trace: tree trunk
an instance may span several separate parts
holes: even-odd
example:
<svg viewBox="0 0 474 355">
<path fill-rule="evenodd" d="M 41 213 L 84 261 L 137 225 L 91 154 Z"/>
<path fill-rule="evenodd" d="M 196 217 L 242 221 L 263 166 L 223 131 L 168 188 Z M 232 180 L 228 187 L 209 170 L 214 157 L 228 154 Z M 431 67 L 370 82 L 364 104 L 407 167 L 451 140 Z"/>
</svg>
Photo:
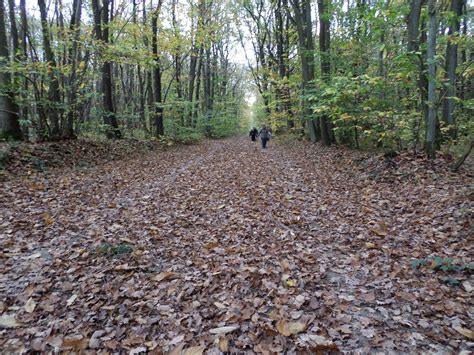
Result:
<svg viewBox="0 0 474 355">
<path fill-rule="evenodd" d="M 460 34 L 460 17 L 462 14 L 463 4 L 463 0 L 451 0 L 451 6 L 450 11 L 454 13 L 455 18 L 452 21 L 454 22 L 449 26 L 448 35 L 448 41 L 446 51 L 446 61 L 445 65 L 446 79 L 445 95 L 442 108 L 444 124 L 449 127 L 448 134 L 452 139 L 456 138 L 456 132 L 454 114 L 453 116 L 454 108 L 454 102 L 453 98 L 456 94 L 456 74 L 458 50 L 458 46 L 456 41 Z"/>
<path fill-rule="evenodd" d="M 309 103 L 308 96 L 313 92 L 314 86 L 314 46 L 312 34 L 311 7 L 310 0 L 291 0 L 295 16 L 295 21 L 298 33 L 299 55 L 301 62 L 302 77 L 303 105 L 302 109 L 305 121 L 307 121 L 310 140 L 313 142 L 320 141 L 321 135 L 319 119 L 314 119 L 312 111 Z"/>
<path fill-rule="evenodd" d="M 318 0 L 318 7 L 320 28 L 319 39 L 321 62 L 321 74 L 324 81 L 329 83 L 330 77 L 330 21 L 329 17 L 330 15 L 327 10 L 328 0 Z M 323 115 L 320 119 L 320 127 L 322 142 L 323 145 L 329 146 L 331 143 L 330 127 L 329 118 L 327 115 Z"/>
<path fill-rule="evenodd" d="M 20 33 L 21 41 L 21 60 L 26 62 L 28 55 L 28 44 L 27 40 L 28 34 L 28 25 L 26 9 L 26 0 L 20 0 L 21 25 Z M 21 110 L 21 117 L 24 121 L 28 120 L 29 112 L 28 113 L 29 107 L 26 105 L 22 105 Z M 23 78 L 23 92 L 27 94 L 29 86 L 28 78 Z M 25 126 L 23 131 L 25 140 L 29 140 L 28 134 L 28 130 L 29 126 Z"/>
<path fill-rule="evenodd" d="M 18 140 L 22 139 L 22 133 L 20 128 L 18 107 L 15 103 L 15 98 L 10 86 L 12 85 L 10 73 L 5 70 L 0 70 L 0 139 L 13 139 Z M 5 14 L 4 0 L 0 0 L 0 66 L 4 66 L 8 64 L 9 53 L 8 48 L 8 41 L 6 33 Z"/>
<path fill-rule="evenodd" d="M 156 129 L 156 136 L 158 137 L 164 135 L 164 129 L 162 99 L 162 88 L 161 75 L 160 60 L 158 54 L 158 28 L 157 24 L 159 13 L 161 7 L 162 1 L 160 1 L 158 5 L 153 14 L 152 21 L 152 50 L 153 56 L 155 63 L 153 71 L 154 85 L 154 118 Z"/>
<path fill-rule="evenodd" d="M 422 4 L 425 0 L 412 0 L 410 4 L 410 12 L 408 16 L 407 23 L 407 36 L 408 34 L 407 43 L 407 48 L 408 52 L 417 52 L 419 49 L 419 24 Z"/>
<path fill-rule="evenodd" d="M 80 27 L 82 4 L 82 0 L 74 0 L 73 5 L 70 24 L 70 31 L 72 34 L 72 45 L 70 49 L 67 61 L 72 67 L 67 90 L 68 92 L 68 110 L 67 121 L 64 130 L 64 137 L 69 139 L 76 138 L 74 130 L 74 123 L 78 121 L 77 117 L 78 113 L 77 100 L 77 77 L 78 47 L 80 32 Z"/>
<path fill-rule="evenodd" d="M 211 75 L 212 77 L 211 68 L 211 52 L 210 48 L 206 48 L 205 52 L 204 73 L 204 102 L 205 106 L 206 126 L 206 131 L 209 137 L 211 131 L 210 123 L 212 116 L 211 85 Z"/>
<path fill-rule="evenodd" d="M 426 132 L 426 152 L 428 157 L 432 159 L 436 158 L 436 133 L 437 119 L 436 74 L 436 61 L 435 63 L 436 49 L 437 23 L 436 4 L 436 0 L 429 0 L 428 5 L 429 24 L 428 43 L 427 53 L 428 71 L 428 112 Z"/>
<path fill-rule="evenodd" d="M 45 51 L 45 58 L 48 63 L 49 80 L 48 101 L 47 107 L 48 117 L 51 125 L 50 134 L 51 139 L 60 139 L 60 119 L 61 95 L 60 91 L 58 69 L 51 45 L 49 26 L 47 16 L 47 12 L 45 0 L 38 0 L 38 4 L 40 11 L 42 30 L 44 53 Z"/>
<path fill-rule="evenodd" d="M 106 59 L 101 67 L 102 81 L 103 113 L 103 121 L 107 128 L 106 134 L 109 139 L 121 138 L 121 133 L 119 129 L 113 101 L 112 68 L 112 63 Z M 92 4 L 94 19 L 94 26 L 97 39 L 102 42 L 106 47 L 109 42 L 109 31 L 108 27 L 109 19 L 109 8 L 110 0 L 103 0 L 101 8 L 99 4 L 99 0 L 92 0 Z"/>
<path fill-rule="evenodd" d="M 173 0 L 172 5 L 172 24 L 175 36 L 175 40 L 177 44 L 175 49 L 174 60 L 176 87 L 177 102 L 176 109 L 177 117 L 183 126 L 185 125 L 184 119 L 182 103 L 183 94 L 182 96 L 181 77 L 181 57 L 180 53 L 181 49 L 181 39 L 179 33 L 178 25 L 176 17 L 176 8 L 177 0 Z"/>
<path fill-rule="evenodd" d="M 197 68 L 196 72 L 197 72 L 196 84 L 195 95 L 195 101 L 193 117 L 193 125 L 196 125 L 198 118 L 198 110 L 200 98 L 201 81 L 202 75 L 202 66 L 204 51 L 202 45 L 199 52 Z"/>
</svg>

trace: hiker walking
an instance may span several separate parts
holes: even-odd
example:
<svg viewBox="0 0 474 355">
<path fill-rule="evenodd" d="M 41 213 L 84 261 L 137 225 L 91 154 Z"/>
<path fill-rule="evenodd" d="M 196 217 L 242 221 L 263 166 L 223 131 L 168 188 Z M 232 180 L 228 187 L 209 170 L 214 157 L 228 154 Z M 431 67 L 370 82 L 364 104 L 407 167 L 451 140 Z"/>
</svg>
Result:
<svg viewBox="0 0 474 355">
<path fill-rule="evenodd" d="M 264 124 L 258 135 L 260 137 L 263 150 L 264 149 L 266 149 L 266 145 L 267 143 L 271 138 L 271 132 L 267 128 Z"/>
<path fill-rule="evenodd" d="M 254 127 L 250 130 L 249 135 L 251 138 L 252 142 L 255 142 L 257 137 L 259 133 L 257 129 Z"/>
</svg>

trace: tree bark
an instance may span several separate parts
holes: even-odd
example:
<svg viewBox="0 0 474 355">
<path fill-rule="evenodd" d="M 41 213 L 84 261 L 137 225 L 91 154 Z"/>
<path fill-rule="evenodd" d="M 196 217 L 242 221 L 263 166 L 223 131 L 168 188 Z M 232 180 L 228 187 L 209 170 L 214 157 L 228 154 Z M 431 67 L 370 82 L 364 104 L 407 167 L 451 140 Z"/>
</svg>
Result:
<svg viewBox="0 0 474 355">
<path fill-rule="evenodd" d="M 101 67 L 102 83 L 101 85 L 103 101 L 103 123 L 107 126 L 106 135 L 109 139 L 116 139 L 121 138 L 122 135 L 118 126 L 113 99 L 112 67 L 111 61 L 105 60 Z M 110 0 L 103 0 L 101 8 L 99 4 L 99 0 L 92 0 L 92 4 L 94 19 L 94 26 L 97 39 L 107 46 L 109 42 L 109 8 Z"/>
<path fill-rule="evenodd" d="M 407 48 L 408 52 L 417 52 L 419 49 L 419 24 L 422 4 L 425 0 L 412 0 L 410 4 L 410 12 L 408 16 L 407 23 Z"/>
<path fill-rule="evenodd" d="M 427 155 L 430 159 L 434 159 L 436 156 L 436 133 L 437 119 L 436 74 L 436 61 L 435 63 L 436 49 L 437 23 L 436 0 L 429 0 L 428 5 L 429 24 L 428 43 L 427 53 L 428 71 L 428 112 L 426 132 L 426 147 L 425 147 Z"/>
<path fill-rule="evenodd" d="M 451 139 L 456 138 L 456 134 L 455 119 L 453 114 L 454 110 L 454 102 L 453 97 L 456 96 L 456 74 L 458 50 L 458 46 L 455 39 L 459 38 L 460 26 L 460 17 L 462 14 L 463 4 L 463 0 L 451 0 L 451 4 L 450 11 L 454 13 L 455 17 L 452 24 L 449 26 L 448 35 L 448 41 L 446 51 L 446 59 L 445 68 L 446 76 L 445 95 L 442 108 L 443 118 L 444 123 L 449 127 L 448 133 Z"/>
<path fill-rule="evenodd" d="M 72 42 L 67 61 L 72 67 L 67 90 L 68 94 L 68 112 L 66 124 L 64 130 L 64 138 L 76 138 L 74 130 L 74 123 L 78 121 L 77 117 L 78 115 L 78 108 L 76 104 L 77 90 L 78 48 L 80 32 L 80 27 L 82 4 L 82 0 L 73 0 L 73 6 L 70 23 L 70 31 L 72 34 Z"/>
<path fill-rule="evenodd" d="M 309 136 L 311 141 L 314 142 L 321 140 L 321 133 L 319 119 L 314 119 L 308 98 L 314 89 L 314 46 L 312 34 L 311 8 L 311 4 L 310 0 L 291 0 L 292 5 L 294 12 L 294 18 L 298 34 L 299 52 L 300 62 L 301 60 L 302 78 L 303 106 L 302 108 L 304 119 L 307 123 Z"/>
<path fill-rule="evenodd" d="M 0 139 L 11 139 L 18 140 L 22 139 L 22 133 L 20 128 L 18 107 L 15 103 L 15 99 L 13 91 L 11 89 L 12 82 L 10 73 L 4 68 L 8 63 L 9 54 L 8 47 L 8 41 L 6 33 L 5 14 L 4 0 L 0 0 L 0 68 L 2 68 L 0 71 Z"/>
<path fill-rule="evenodd" d="M 319 41 L 321 61 L 321 71 L 322 77 L 325 82 L 329 82 L 330 78 L 330 22 L 329 17 L 330 15 L 327 10 L 328 0 L 318 0 L 319 23 L 320 25 Z M 322 144 L 328 146 L 331 144 L 330 126 L 328 115 L 323 115 L 320 119 L 320 127 Z"/>
<path fill-rule="evenodd" d="M 49 25 L 48 22 L 46 5 L 45 0 L 38 0 L 38 4 L 40 11 L 42 30 L 44 53 L 45 51 L 45 58 L 48 64 L 49 79 L 48 102 L 47 107 L 48 117 L 51 125 L 50 132 L 50 139 L 60 139 L 61 94 L 60 90 L 58 69 L 54 54 L 51 45 Z"/>
<path fill-rule="evenodd" d="M 161 76 L 160 59 L 158 53 L 158 28 L 157 24 L 158 18 L 162 3 L 162 0 L 160 0 L 158 5 L 153 14 L 152 19 L 152 49 L 153 57 L 155 62 L 153 71 L 154 87 L 154 118 L 156 129 L 156 136 L 158 137 L 164 135 L 164 129 L 162 99 L 162 87 Z"/>
</svg>

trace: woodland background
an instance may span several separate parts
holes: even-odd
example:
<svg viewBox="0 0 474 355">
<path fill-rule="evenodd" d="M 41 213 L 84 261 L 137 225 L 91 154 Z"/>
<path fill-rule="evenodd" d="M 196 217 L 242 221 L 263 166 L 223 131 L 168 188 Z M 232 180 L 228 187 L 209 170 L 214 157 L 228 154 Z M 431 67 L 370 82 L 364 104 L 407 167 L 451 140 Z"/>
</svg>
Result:
<svg viewBox="0 0 474 355">
<path fill-rule="evenodd" d="M 471 141 L 474 89 L 473 68 L 472 5 L 466 1 L 384 0 L 242 0 L 233 2 L 218 0 L 181 1 L 177 0 L 91 0 L 40 0 L 30 3 L 25 0 L 1 0 L 0 5 L 0 44 L 1 72 L 0 129 L 3 139 L 42 141 L 105 136 L 109 138 L 136 137 L 141 139 L 155 137 L 169 145 L 172 141 L 193 142 L 205 137 L 225 137 L 264 123 L 269 124 L 275 132 L 306 133 L 312 142 L 320 141 L 325 145 L 336 143 L 359 148 L 375 148 L 424 150 L 432 158 L 440 148 L 458 153 Z"/>
</svg>

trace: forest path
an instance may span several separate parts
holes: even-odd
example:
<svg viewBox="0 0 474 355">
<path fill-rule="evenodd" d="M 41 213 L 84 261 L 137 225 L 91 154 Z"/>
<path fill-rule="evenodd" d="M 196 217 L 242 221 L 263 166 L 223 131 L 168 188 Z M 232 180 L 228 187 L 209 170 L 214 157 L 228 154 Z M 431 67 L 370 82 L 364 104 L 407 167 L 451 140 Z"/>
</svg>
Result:
<svg viewBox="0 0 474 355">
<path fill-rule="evenodd" d="M 0 232 L 2 273 L 0 284 L 2 318 L 0 332 L 0 348 L 48 350 L 52 347 L 101 349 L 174 350 L 203 345 L 210 353 L 219 351 L 277 352 L 320 349 L 406 351 L 420 350 L 443 351 L 467 349 L 470 295 L 466 288 L 473 283 L 464 272 L 453 275 L 465 285 L 452 287 L 443 283 L 447 276 L 427 267 L 421 272 L 412 268 L 412 260 L 435 254 L 466 261 L 473 248 L 465 238 L 468 227 L 465 211 L 467 204 L 465 181 L 430 178 L 426 181 L 375 182 L 361 175 L 341 151 L 297 145 L 288 146 L 271 143 L 267 151 L 241 137 L 192 146 L 175 148 L 136 160 L 114 162 L 91 169 L 41 175 L 29 180 L 8 181 L 0 193 Z"/>
</svg>

